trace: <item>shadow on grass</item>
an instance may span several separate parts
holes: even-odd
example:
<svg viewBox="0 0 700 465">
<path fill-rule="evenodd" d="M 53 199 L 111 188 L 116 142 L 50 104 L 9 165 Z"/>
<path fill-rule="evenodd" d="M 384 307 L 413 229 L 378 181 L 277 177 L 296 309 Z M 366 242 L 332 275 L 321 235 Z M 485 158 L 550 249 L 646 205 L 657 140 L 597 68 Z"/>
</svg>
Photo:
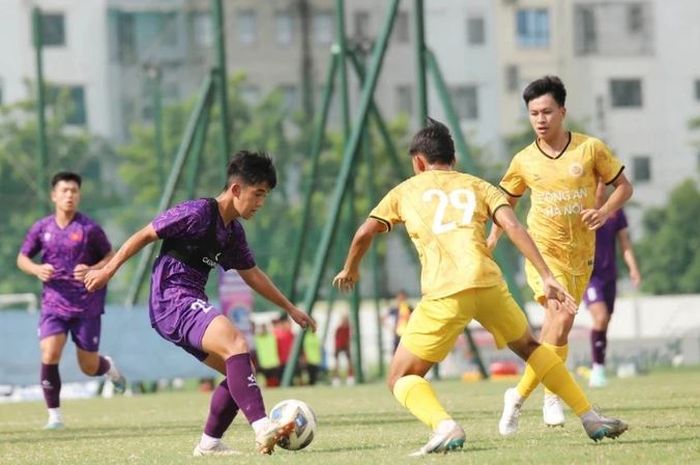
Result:
<svg viewBox="0 0 700 465">
<path fill-rule="evenodd" d="M 647 445 L 652 444 L 671 444 L 689 442 L 696 442 L 698 437 L 694 437 L 677 437 L 665 439 L 650 439 L 628 440 L 624 439 L 613 441 L 602 441 L 604 442 L 590 444 L 591 446 L 600 447 L 616 447 L 637 444 Z"/>
</svg>

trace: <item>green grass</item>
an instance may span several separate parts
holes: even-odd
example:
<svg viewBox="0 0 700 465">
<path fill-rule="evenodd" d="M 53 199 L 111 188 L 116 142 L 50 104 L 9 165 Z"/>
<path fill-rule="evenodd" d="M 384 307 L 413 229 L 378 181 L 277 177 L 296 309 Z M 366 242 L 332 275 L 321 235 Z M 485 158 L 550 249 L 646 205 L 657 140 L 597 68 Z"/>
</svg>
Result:
<svg viewBox="0 0 700 465">
<path fill-rule="evenodd" d="M 307 401 L 316 411 L 319 422 L 318 436 L 307 450 L 290 452 L 278 449 L 270 458 L 254 454 L 253 433 L 241 415 L 226 435 L 227 443 L 243 452 L 241 457 L 191 458 L 193 447 L 200 434 L 207 410 L 209 396 L 198 392 L 175 392 L 127 398 L 64 401 L 62 407 L 68 430 L 48 432 L 41 430 L 46 414 L 42 403 L 0 404 L 0 460 L 1 464 L 248 464 L 319 464 L 326 465 L 411 463 L 406 455 L 421 446 L 430 432 L 396 403 L 382 384 L 347 388 L 299 388 L 265 391 L 268 408 L 283 398 L 297 398 Z M 609 388 L 590 392 L 592 402 L 603 407 L 605 412 L 625 419 L 632 427 L 617 441 L 608 440 L 595 444 L 587 438 L 577 419 L 569 414 L 565 428 L 548 429 L 540 422 L 541 390 L 534 394 L 521 418 L 520 432 L 513 438 L 501 438 L 496 430 L 503 391 L 510 383 L 490 382 L 471 384 L 458 381 L 435 382 L 437 393 L 448 409 L 468 432 L 464 451 L 419 459 L 421 463 L 464 464 L 668 464 L 700 463 L 700 370 L 691 370 L 656 372 L 650 375 L 624 380 L 612 379 Z"/>
</svg>

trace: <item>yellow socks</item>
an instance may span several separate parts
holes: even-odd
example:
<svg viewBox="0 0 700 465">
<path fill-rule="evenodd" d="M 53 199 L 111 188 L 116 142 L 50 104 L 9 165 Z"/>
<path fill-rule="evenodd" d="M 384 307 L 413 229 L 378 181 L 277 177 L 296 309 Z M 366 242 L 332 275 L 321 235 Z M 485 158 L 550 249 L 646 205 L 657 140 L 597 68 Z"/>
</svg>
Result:
<svg viewBox="0 0 700 465">
<path fill-rule="evenodd" d="M 557 395 L 579 416 L 592 408 L 583 391 L 570 374 L 558 356 L 550 349 L 543 344 L 533 352 L 527 361 L 527 365 L 540 377 L 542 383 L 549 389 Z"/>
<path fill-rule="evenodd" d="M 516 388 L 519 394 L 524 398 L 528 398 L 540 382 L 539 378 L 528 363 L 526 366 L 525 371 Z M 565 363 L 568 355 L 568 344 L 561 346 L 556 346 L 543 341 L 542 346 L 546 347 L 557 354 L 561 360 Z M 545 393 L 552 393 L 547 388 Z"/>
<path fill-rule="evenodd" d="M 444 409 L 437 399 L 434 391 L 430 383 L 422 377 L 415 375 L 408 375 L 398 379 L 394 386 L 393 394 L 400 404 L 405 407 L 422 422 L 427 425 L 433 430 L 436 430 L 438 425 L 442 420 L 451 419 L 450 415 Z"/>
</svg>

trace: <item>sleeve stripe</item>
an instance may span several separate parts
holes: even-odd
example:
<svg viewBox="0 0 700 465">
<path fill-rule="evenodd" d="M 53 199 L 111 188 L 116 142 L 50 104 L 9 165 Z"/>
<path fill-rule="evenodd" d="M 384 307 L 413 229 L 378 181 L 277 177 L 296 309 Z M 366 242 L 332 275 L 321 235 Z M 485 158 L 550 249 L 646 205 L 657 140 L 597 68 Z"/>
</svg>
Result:
<svg viewBox="0 0 700 465">
<path fill-rule="evenodd" d="M 622 173 L 625 168 L 624 164 L 620 169 L 619 172 L 609 181 L 604 183 L 607 185 L 609 185 L 616 181 Z"/>
<path fill-rule="evenodd" d="M 496 220 L 495 215 L 498 210 L 503 207 L 510 207 L 510 204 L 501 204 L 495 208 L 491 215 L 493 221 L 500 227 L 500 226 Z"/>
<path fill-rule="evenodd" d="M 522 197 L 522 193 L 521 195 L 512 194 L 501 185 L 499 184 L 498 186 L 503 192 L 512 197 L 518 198 Z"/>
<path fill-rule="evenodd" d="M 385 219 L 379 217 L 374 215 L 370 215 L 369 217 L 378 221 L 381 223 L 383 223 L 387 228 L 387 232 L 391 231 L 392 227 L 391 223 Z"/>
</svg>

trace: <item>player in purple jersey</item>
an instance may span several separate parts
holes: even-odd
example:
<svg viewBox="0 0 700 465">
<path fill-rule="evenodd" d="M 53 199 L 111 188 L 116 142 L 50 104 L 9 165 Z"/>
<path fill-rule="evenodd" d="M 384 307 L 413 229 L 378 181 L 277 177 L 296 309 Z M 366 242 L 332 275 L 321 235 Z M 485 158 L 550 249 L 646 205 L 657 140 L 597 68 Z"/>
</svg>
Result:
<svg viewBox="0 0 700 465">
<path fill-rule="evenodd" d="M 104 311 L 105 290 L 95 293 L 88 293 L 83 284 L 86 271 L 100 269 L 112 256 L 111 246 L 102 228 L 92 220 L 79 212 L 81 176 L 70 172 L 58 172 L 52 179 L 51 199 L 55 205 L 55 213 L 36 222 L 28 231 L 17 258 L 17 266 L 27 274 L 34 275 L 43 282 L 42 302 L 38 333 L 40 339 L 41 361 L 41 383 L 50 418 L 45 429 L 59 429 L 64 427 L 60 407 L 61 381 L 58 366 L 69 331 L 76 346 L 79 366 L 84 373 L 90 376 L 106 375 L 112 380 L 117 391 L 123 392 L 127 383 L 110 358 L 101 356 L 98 352 L 101 326 L 101 315 Z M 41 263 L 36 263 L 31 258 L 41 252 Z"/>
<path fill-rule="evenodd" d="M 316 325 L 313 319 L 290 302 L 256 264 L 239 219 L 250 219 L 263 205 L 267 195 L 276 186 L 276 171 L 269 155 L 241 151 L 232 158 L 227 167 L 227 181 L 223 191 L 216 198 L 186 201 L 160 214 L 149 224 L 129 238 L 102 270 L 90 272 L 85 276 L 85 285 L 90 292 L 102 289 L 123 263 L 149 243 L 162 239 L 163 245 L 153 268 L 150 297 L 150 317 L 153 328 L 164 338 L 177 345 L 226 377 L 213 393 L 208 418 L 201 438 L 194 450 L 194 455 L 232 455 L 237 453 L 220 441 L 240 408 L 255 431 L 256 447 L 260 453 L 270 454 L 278 441 L 294 429 L 294 419 L 276 423 L 267 417 L 261 392 L 257 384 L 250 354 L 244 335 L 232 322 L 209 303 L 205 291 L 209 270 L 218 265 L 227 270 L 234 268 L 251 288 L 284 310 L 301 327 L 315 330 Z"/>
<path fill-rule="evenodd" d="M 592 367 L 589 383 L 590 387 L 605 387 L 607 383 L 605 371 L 605 357 L 607 342 L 607 330 L 614 308 L 616 296 L 617 265 L 616 260 L 616 242 L 620 243 L 624 260 L 628 267 L 630 279 L 634 286 L 638 287 L 641 281 L 641 275 L 637 264 L 629 234 L 627 220 L 624 213 L 621 209 L 610 216 L 604 225 L 596 231 L 596 243 L 594 267 L 588 286 L 584 294 L 584 300 L 591 314 L 593 321 L 593 326 L 591 331 Z M 596 192 L 596 202 L 601 205 L 605 199 L 605 187 L 604 183 L 599 183 Z"/>
</svg>

